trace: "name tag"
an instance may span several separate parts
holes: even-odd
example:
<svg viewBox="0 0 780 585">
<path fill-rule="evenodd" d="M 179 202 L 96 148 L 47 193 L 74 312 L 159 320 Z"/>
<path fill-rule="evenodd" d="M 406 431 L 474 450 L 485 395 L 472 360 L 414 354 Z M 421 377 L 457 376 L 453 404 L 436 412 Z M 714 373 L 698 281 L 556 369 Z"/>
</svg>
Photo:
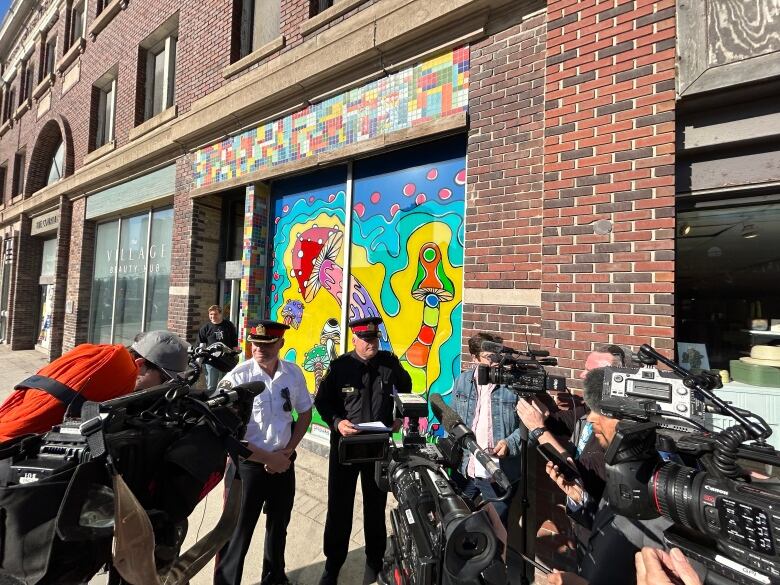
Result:
<svg viewBox="0 0 780 585">
<path fill-rule="evenodd" d="M 349 395 L 354 394 L 357 392 L 356 388 L 350 386 L 348 387 L 343 387 L 342 389 L 342 393 L 346 395 Z"/>
</svg>

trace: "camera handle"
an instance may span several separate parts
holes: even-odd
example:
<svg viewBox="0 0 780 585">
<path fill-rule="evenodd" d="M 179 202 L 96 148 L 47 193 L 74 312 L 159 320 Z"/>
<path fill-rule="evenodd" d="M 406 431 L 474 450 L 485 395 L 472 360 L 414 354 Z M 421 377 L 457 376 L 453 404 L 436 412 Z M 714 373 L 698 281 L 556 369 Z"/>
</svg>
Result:
<svg viewBox="0 0 780 585">
<path fill-rule="evenodd" d="M 681 377 L 685 386 L 703 395 L 719 409 L 721 414 L 727 415 L 737 421 L 747 432 L 751 438 L 763 443 L 765 439 L 772 434 L 771 428 L 763 428 L 739 412 L 742 409 L 736 409 L 715 395 L 712 390 L 723 387 L 719 377 L 709 373 L 693 374 L 670 359 L 662 355 L 648 344 L 643 344 L 639 351 L 640 357 L 648 356 L 664 364 Z"/>
</svg>

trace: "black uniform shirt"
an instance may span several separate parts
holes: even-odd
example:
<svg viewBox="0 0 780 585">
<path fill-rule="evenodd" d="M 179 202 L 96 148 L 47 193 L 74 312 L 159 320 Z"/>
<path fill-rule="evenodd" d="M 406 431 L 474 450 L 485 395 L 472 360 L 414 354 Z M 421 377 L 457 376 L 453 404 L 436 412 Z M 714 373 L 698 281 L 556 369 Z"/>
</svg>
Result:
<svg viewBox="0 0 780 585">
<path fill-rule="evenodd" d="M 314 402 L 321 417 L 335 431 L 339 422 L 344 419 L 357 423 L 381 421 L 388 426 L 392 426 L 393 416 L 393 398 L 394 390 L 399 393 L 410 393 L 412 388 L 411 377 L 403 368 L 395 355 L 386 351 L 379 351 L 375 357 L 368 361 L 361 360 L 354 351 L 338 357 L 330 363 L 329 370 L 320 383 Z"/>
</svg>

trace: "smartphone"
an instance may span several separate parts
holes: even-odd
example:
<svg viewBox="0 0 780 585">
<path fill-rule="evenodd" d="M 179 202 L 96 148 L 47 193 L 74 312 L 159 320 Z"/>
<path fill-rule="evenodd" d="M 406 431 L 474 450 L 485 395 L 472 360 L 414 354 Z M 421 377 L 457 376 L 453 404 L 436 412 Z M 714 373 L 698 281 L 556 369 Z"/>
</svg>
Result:
<svg viewBox="0 0 780 585">
<path fill-rule="evenodd" d="M 566 458 L 566 454 L 560 452 L 551 445 L 545 443 L 537 446 L 537 450 L 546 460 L 551 462 L 558 467 L 559 472 L 563 474 L 565 481 L 572 482 L 579 478 L 579 474 L 576 469 Z"/>
<path fill-rule="evenodd" d="M 553 573 L 552 569 L 539 561 L 530 558 L 520 552 L 520 556 L 527 562 L 544 573 L 546 575 Z"/>
</svg>

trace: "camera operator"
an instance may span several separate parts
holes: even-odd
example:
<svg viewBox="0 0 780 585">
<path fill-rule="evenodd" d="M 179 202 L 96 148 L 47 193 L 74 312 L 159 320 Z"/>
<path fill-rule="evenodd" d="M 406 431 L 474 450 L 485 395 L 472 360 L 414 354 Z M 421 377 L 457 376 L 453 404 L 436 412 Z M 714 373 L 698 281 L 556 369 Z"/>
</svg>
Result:
<svg viewBox="0 0 780 585">
<path fill-rule="evenodd" d="M 397 432 L 403 421 L 393 419 L 393 393 L 410 393 L 412 389 L 411 378 L 394 354 L 379 350 L 379 324 L 383 321 L 378 317 L 370 317 L 351 321 L 353 350 L 332 361 L 328 372 L 320 383 L 315 399 L 318 412 L 331 429 L 328 483 L 328 508 L 325 526 L 323 551 L 326 557 L 325 570 L 320 580 L 320 585 L 336 585 L 341 568 L 347 557 L 357 479 L 361 477 L 366 553 L 365 583 L 373 582 L 382 566 L 387 537 L 385 522 L 386 493 L 377 486 L 374 476 L 375 466 L 373 462 L 345 465 L 339 462 L 339 441 L 342 436 L 351 436 L 360 432 L 354 424 L 380 421 Z"/>
<path fill-rule="evenodd" d="M 168 331 L 159 330 L 139 333 L 135 338 L 129 350 L 138 368 L 138 373 L 135 387 L 136 391 L 147 389 L 167 382 L 186 370 L 188 366 L 187 344 L 176 335 Z"/>
<path fill-rule="evenodd" d="M 499 465 L 512 483 L 516 483 L 520 475 L 520 446 L 521 436 L 520 421 L 515 411 L 519 396 L 508 387 L 494 384 L 478 385 L 476 366 L 492 364 L 493 354 L 480 350 L 484 341 L 499 344 L 503 341 L 501 337 L 481 331 L 468 339 L 468 347 L 475 367 L 461 373 L 453 385 L 451 405 L 467 426 L 473 430 L 480 447 L 497 460 Z M 466 449 L 459 469 L 453 472 L 452 479 L 465 496 L 473 498 L 479 494 L 488 498 L 496 498 L 504 495 L 503 491 L 491 481 L 483 466 Z M 511 501 L 507 500 L 492 502 L 503 524 L 507 526 L 508 514 Z"/>
<path fill-rule="evenodd" d="M 590 524 L 604 490 L 606 478 L 605 472 L 604 451 L 594 435 L 592 423 L 587 420 L 588 408 L 581 405 L 580 398 L 570 394 L 563 396 L 559 393 L 554 402 L 550 399 L 544 404 L 522 400 L 518 402 L 517 411 L 520 418 L 529 430 L 529 446 L 549 443 L 559 451 L 569 453 L 582 480 L 579 484 L 571 486 L 568 494 L 567 509 L 574 521 L 572 525 L 577 542 L 578 563 L 581 559 L 591 532 L 582 524 Z M 590 370 L 611 366 L 624 366 L 625 352 L 620 346 L 610 345 L 589 353 L 579 378 L 584 379 Z M 583 522 L 577 521 L 580 514 L 590 518 Z"/>
<path fill-rule="evenodd" d="M 240 585 L 244 562 L 256 524 L 265 503 L 267 514 L 261 585 L 288 585 L 289 581 L 285 573 L 285 550 L 287 529 L 291 516 L 295 492 L 295 475 L 293 463 L 296 448 L 310 424 L 312 403 L 302 371 L 296 364 L 278 358 L 284 342 L 283 336 L 289 325 L 272 321 L 250 322 L 246 337 L 252 345 L 252 358 L 235 367 L 220 383 L 218 387 L 230 387 L 252 381 L 263 381 L 266 389 L 255 398 L 245 438 L 253 455 L 239 464 L 243 487 L 240 518 L 231 538 L 218 555 L 214 580 L 215 585 Z M 228 491 L 235 471 L 231 463 L 226 482 Z M 298 420 L 293 424 L 292 409 L 298 413 Z"/>
<path fill-rule="evenodd" d="M 579 565 L 578 576 L 571 573 L 553 573 L 548 581 L 554 585 L 567 585 L 585 582 L 594 585 L 632 584 L 636 582 L 633 555 L 643 547 L 664 548 L 663 531 L 673 523 L 663 518 L 648 520 L 635 520 L 616 514 L 602 497 L 591 523 L 587 515 L 578 518 L 591 532 Z M 605 451 L 615 437 L 619 420 L 605 416 L 600 409 L 605 372 L 602 367 L 587 372 L 584 385 L 584 399 L 590 411 L 586 419 L 592 424 L 594 437 Z M 565 480 L 556 466 L 549 462 L 546 469 L 550 477 L 571 500 L 583 502 L 584 492 L 581 486 Z"/>
<path fill-rule="evenodd" d="M 635 561 L 637 576 L 637 585 L 702 585 L 702 581 L 695 570 L 679 548 L 674 548 L 668 552 L 650 547 L 646 547 L 635 554 Z"/>
<path fill-rule="evenodd" d="M 235 325 L 228 319 L 223 318 L 222 308 L 218 305 L 213 305 L 208 308 L 209 322 L 205 323 L 198 331 L 198 343 L 210 345 L 220 341 L 232 349 L 238 349 L 238 336 Z M 225 372 L 210 363 L 206 362 L 204 366 L 206 381 L 206 387 L 208 391 L 214 391 L 218 383 L 224 376 Z M 222 358 L 229 362 L 230 366 L 235 367 L 238 362 L 235 357 Z"/>
</svg>

